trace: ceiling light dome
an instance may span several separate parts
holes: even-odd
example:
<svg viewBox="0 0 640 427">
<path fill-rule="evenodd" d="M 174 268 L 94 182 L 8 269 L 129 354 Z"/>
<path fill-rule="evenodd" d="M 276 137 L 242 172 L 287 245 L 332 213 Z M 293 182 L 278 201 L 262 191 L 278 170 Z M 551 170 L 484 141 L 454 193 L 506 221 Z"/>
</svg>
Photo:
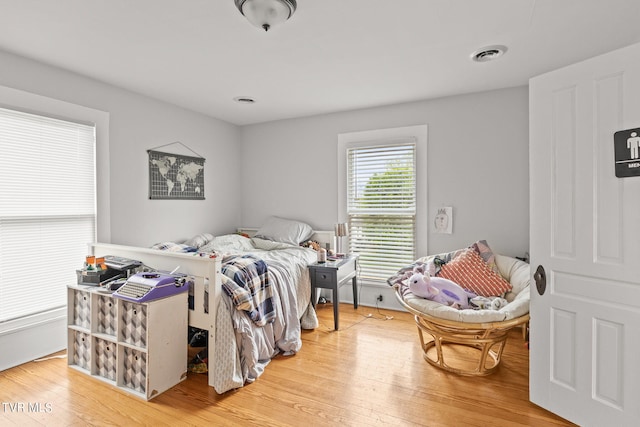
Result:
<svg viewBox="0 0 640 427">
<path fill-rule="evenodd" d="M 296 0 L 234 0 L 236 6 L 243 15 L 255 26 L 263 29 L 267 31 L 272 27 L 286 21 L 292 16 L 296 9 L 297 5 Z"/>
</svg>

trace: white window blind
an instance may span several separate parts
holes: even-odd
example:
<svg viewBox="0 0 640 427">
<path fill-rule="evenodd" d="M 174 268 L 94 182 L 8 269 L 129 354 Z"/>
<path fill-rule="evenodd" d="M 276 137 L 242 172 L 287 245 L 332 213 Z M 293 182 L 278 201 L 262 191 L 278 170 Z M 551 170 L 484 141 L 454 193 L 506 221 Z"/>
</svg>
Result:
<svg viewBox="0 0 640 427">
<path fill-rule="evenodd" d="M 415 257 L 416 199 L 416 147 L 415 140 L 371 146 L 348 148 L 347 153 L 347 212 L 350 229 L 349 238 L 351 252 L 360 254 L 361 278 L 376 281 L 384 281 L 402 267 L 412 263 Z"/>
<path fill-rule="evenodd" d="M 89 242 L 95 241 L 96 232 L 95 155 L 95 130 L 94 126 L 0 108 L 0 323 L 67 306 L 66 286 L 76 282 L 75 270 L 81 267 Z"/>
</svg>

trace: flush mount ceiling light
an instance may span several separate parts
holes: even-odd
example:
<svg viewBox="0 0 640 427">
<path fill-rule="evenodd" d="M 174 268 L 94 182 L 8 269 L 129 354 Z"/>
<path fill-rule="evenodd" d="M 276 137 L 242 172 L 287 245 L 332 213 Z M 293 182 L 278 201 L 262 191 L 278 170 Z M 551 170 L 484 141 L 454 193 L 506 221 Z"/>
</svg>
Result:
<svg viewBox="0 0 640 427">
<path fill-rule="evenodd" d="M 268 31 L 271 27 L 284 22 L 292 16 L 296 9 L 297 5 L 296 0 L 234 0 L 236 6 L 239 10 L 249 21 L 253 25 Z"/>
<path fill-rule="evenodd" d="M 506 46 L 499 45 L 495 45 L 482 48 L 476 51 L 471 55 L 471 59 L 476 62 L 487 62 L 498 58 L 508 51 Z"/>
</svg>

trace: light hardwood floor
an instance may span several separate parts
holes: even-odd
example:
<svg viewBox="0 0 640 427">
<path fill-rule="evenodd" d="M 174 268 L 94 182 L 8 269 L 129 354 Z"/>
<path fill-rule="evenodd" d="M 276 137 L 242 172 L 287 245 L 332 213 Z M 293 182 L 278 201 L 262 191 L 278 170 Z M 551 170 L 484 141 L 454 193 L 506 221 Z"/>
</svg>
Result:
<svg viewBox="0 0 640 427">
<path fill-rule="evenodd" d="M 528 354 L 519 329 L 512 331 L 500 368 L 494 375 L 481 378 L 460 377 L 434 368 L 422 359 L 416 327 L 408 313 L 364 307 L 355 310 L 348 303 L 340 306 L 340 331 L 333 331 L 332 304 L 318 305 L 319 329 L 303 332 L 303 347 L 296 356 L 275 358 L 258 381 L 238 390 L 219 395 L 207 385 L 206 374 L 192 374 L 183 382 L 148 402 L 135 398 L 105 383 L 68 368 L 66 357 L 28 363 L 0 373 L 0 425 L 39 426 L 135 425 L 174 426 L 191 425 L 328 426 L 413 425 L 436 426 L 560 426 L 572 424 L 528 402 Z M 28 411 L 35 404 L 39 404 L 41 412 Z"/>
</svg>

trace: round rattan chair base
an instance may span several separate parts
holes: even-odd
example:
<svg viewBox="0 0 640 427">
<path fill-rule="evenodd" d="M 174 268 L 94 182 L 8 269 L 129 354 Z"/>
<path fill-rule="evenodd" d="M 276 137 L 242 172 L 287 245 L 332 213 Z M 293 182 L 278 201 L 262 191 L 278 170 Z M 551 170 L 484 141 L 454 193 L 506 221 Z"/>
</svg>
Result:
<svg viewBox="0 0 640 427">
<path fill-rule="evenodd" d="M 424 359 L 433 366 L 462 376 L 485 376 L 491 374 L 498 368 L 506 341 L 508 330 L 499 336 L 484 338 L 475 334 L 467 334 L 456 332 L 454 336 L 450 334 L 443 334 L 439 331 L 425 329 L 417 315 L 416 318 Z M 426 335 L 430 336 L 428 340 Z"/>
<path fill-rule="evenodd" d="M 496 371 L 499 367 L 509 332 L 512 328 L 526 324 L 529 320 L 529 314 L 513 319 L 498 322 L 480 323 L 457 322 L 438 318 L 419 311 L 408 305 L 397 292 L 398 301 L 413 315 L 417 325 L 423 356 L 427 362 L 436 367 L 459 375 L 472 376 L 486 376 Z M 460 348 L 472 349 L 461 355 Z"/>
</svg>

